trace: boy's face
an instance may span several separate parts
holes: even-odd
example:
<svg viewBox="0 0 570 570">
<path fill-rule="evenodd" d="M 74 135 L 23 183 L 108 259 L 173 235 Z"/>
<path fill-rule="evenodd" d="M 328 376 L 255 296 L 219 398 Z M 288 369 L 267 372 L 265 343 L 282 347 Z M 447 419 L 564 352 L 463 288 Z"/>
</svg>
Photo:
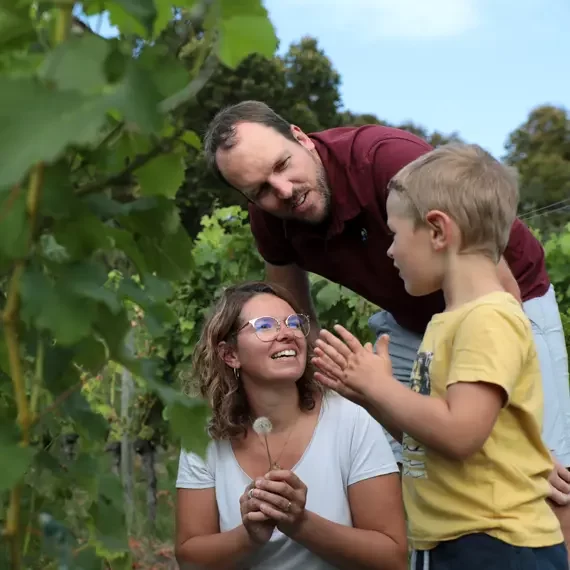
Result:
<svg viewBox="0 0 570 570">
<path fill-rule="evenodd" d="M 387 202 L 388 225 L 393 234 L 393 241 L 386 254 L 394 261 L 394 266 L 398 269 L 406 290 L 411 296 L 424 296 L 441 289 L 443 278 L 443 261 L 441 253 L 434 248 L 433 237 L 433 231 L 428 225 L 421 225 L 416 228 L 408 210 L 408 205 L 394 192 L 390 192 Z"/>
</svg>

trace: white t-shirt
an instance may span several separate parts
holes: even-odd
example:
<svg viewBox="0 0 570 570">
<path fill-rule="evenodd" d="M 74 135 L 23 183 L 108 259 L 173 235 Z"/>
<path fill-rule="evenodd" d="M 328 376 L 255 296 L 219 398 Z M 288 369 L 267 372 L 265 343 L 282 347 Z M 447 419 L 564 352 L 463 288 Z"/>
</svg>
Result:
<svg viewBox="0 0 570 570">
<path fill-rule="evenodd" d="M 333 393 L 328 393 L 323 401 L 318 422 L 310 442 L 302 457 L 292 470 L 307 486 L 307 496 L 306 509 L 334 522 L 348 526 L 352 525 L 347 489 L 350 485 L 369 478 L 392 473 L 398 470 L 393 454 L 382 428 L 364 409 Z M 228 531 L 242 524 L 240 511 L 239 498 L 252 480 L 241 468 L 236 459 L 229 441 L 210 441 L 205 461 L 194 453 L 181 452 L 176 488 L 201 489 L 215 487 L 221 532 Z M 276 529 L 268 543 L 258 549 L 246 564 L 251 570 L 332 570 L 332 566 Z"/>
</svg>

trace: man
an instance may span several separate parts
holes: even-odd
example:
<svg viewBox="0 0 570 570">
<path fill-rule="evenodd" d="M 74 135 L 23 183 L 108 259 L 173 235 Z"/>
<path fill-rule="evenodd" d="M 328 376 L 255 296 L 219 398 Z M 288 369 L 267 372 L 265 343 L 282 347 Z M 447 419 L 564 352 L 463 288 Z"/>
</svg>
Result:
<svg viewBox="0 0 570 570">
<path fill-rule="evenodd" d="M 384 309 L 370 318 L 370 325 L 376 334 L 390 334 L 390 354 L 395 375 L 402 382 L 409 383 L 411 370 L 424 330 L 432 315 L 445 309 L 442 292 L 415 298 L 407 294 L 397 270 L 386 254 L 392 239 L 387 223 L 386 204 L 388 181 L 404 166 L 432 148 L 425 141 L 405 131 L 377 125 L 337 128 L 307 135 L 298 127 L 290 124 L 262 102 L 246 101 L 221 111 L 212 121 L 205 138 L 205 150 L 209 164 L 225 183 L 241 192 L 249 201 L 250 224 L 259 252 L 265 260 L 267 279 L 285 286 L 305 308 L 314 323 L 313 338 L 318 334 L 318 325 L 311 299 L 307 272 L 314 272 L 350 289 Z M 545 398 L 544 439 L 559 463 L 551 481 L 553 485 L 552 499 L 561 506 L 570 504 L 570 478 L 565 468 L 570 467 L 570 403 L 567 356 L 556 299 L 546 271 L 543 247 L 518 218 L 512 227 L 508 246 L 497 267 L 502 286 L 521 302 L 532 324 L 542 372 Z M 558 513 L 568 519 L 565 537 L 570 540 L 570 508 Z M 392 440 L 394 452 L 401 462 L 400 445 Z"/>
</svg>

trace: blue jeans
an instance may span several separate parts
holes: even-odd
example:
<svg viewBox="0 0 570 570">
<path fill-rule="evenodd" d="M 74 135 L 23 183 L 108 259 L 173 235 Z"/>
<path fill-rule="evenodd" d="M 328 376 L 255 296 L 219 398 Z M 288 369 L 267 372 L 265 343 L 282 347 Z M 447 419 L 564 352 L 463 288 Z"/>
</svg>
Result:
<svg viewBox="0 0 570 570">
<path fill-rule="evenodd" d="M 464 536 L 455 540 L 443 542 L 430 551 L 413 551 L 409 570 L 568 570 L 567 550 L 563 543 L 553 546 L 537 548 L 519 547 L 510 545 L 500 540 L 485 534 L 478 533 Z"/>
</svg>

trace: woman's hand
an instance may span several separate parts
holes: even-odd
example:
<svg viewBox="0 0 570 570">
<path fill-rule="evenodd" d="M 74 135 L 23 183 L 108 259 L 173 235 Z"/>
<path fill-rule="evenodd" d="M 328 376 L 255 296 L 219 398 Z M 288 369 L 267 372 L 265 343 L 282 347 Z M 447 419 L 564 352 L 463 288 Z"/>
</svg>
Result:
<svg viewBox="0 0 570 570">
<path fill-rule="evenodd" d="M 264 544 L 269 541 L 276 525 L 276 522 L 272 520 L 260 510 L 261 501 L 255 498 L 253 494 L 255 486 L 255 482 L 247 486 L 244 492 L 240 498 L 240 510 L 243 524 L 251 539 L 258 544 Z"/>
<path fill-rule="evenodd" d="M 306 517 L 305 507 L 307 494 L 307 487 L 295 474 L 288 470 L 275 470 L 269 472 L 264 479 L 256 480 L 253 496 L 260 501 L 260 511 L 276 523 L 278 529 L 289 537 L 293 536 L 299 529 Z"/>
<path fill-rule="evenodd" d="M 549 477 L 549 481 L 551 488 L 549 497 L 556 505 L 564 507 L 570 504 L 570 471 L 561 464 L 553 456 L 553 459 L 555 466 Z"/>
</svg>

